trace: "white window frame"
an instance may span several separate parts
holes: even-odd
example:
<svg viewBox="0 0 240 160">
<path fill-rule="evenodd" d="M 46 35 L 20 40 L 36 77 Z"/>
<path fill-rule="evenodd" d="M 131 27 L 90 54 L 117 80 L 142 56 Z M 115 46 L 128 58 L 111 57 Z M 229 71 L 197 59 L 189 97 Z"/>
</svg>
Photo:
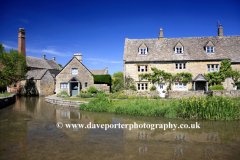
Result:
<svg viewBox="0 0 240 160">
<path fill-rule="evenodd" d="M 86 89 L 87 87 L 88 89 L 88 83 L 86 81 L 84 85 Z"/>
<path fill-rule="evenodd" d="M 177 82 L 175 84 L 175 90 L 182 91 L 186 91 L 187 89 L 187 83 Z"/>
<path fill-rule="evenodd" d="M 137 88 L 140 92 L 140 90 L 145 91 L 149 90 L 148 89 L 148 83 L 137 83 Z"/>
<path fill-rule="evenodd" d="M 214 53 L 214 46 L 207 46 L 206 48 L 206 52 L 209 53 Z"/>
<path fill-rule="evenodd" d="M 78 73 L 78 69 L 76 68 L 72 68 L 72 75 L 77 75 Z"/>
<path fill-rule="evenodd" d="M 183 63 L 175 63 L 175 69 L 181 70 L 185 70 L 186 68 L 186 63 L 185 62 Z"/>
<path fill-rule="evenodd" d="M 175 47 L 175 53 L 178 54 L 182 54 L 183 52 L 183 47 Z"/>
<path fill-rule="evenodd" d="M 207 71 L 210 72 L 219 71 L 219 64 L 207 64 Z"/>
<path fill-rule="evenodd" d="M 68 83 L 60 83 L 60 89 L 68 89 Z"/>
<path fill-rule="evenodd" d="M 207 71 L 210 72 L 211 70 L 211 65 L 209 63 L 207 66 Z"/>
<path fill-rule="evenodd" d="M 137 71 L 140 72 L 148 72 L 148 65 L 137 65 Z"/>
<path fill-rule="evenodd" d="M 215 66 L 215 71 L 219 71 L 219 65 L 217 63 Z"/>
<path fill-rule="evenodd" d="M 147 55 L 147 48 L 139 48 L 139 54 L 142 55 Z"/>
</svg>

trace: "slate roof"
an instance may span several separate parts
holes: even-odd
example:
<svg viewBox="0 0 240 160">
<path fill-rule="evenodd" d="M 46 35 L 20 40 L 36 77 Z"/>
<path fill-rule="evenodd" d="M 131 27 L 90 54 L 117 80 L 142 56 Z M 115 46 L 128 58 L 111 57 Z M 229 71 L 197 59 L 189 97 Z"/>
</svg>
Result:
<svg viewBox="0 0 240 160">
<path fill-rule="evenodd" d="M 125 43 L 123 60 L 127 62 L 156 61 L 166 61 L 199 60 L 216 60 L 229 59 L 233 62 L 240 62 L 240 36 L 225 36 L 221 37 L 216 36 L 212 37 L 195 37 L 173 38 L 162 38 L 161 40 L 157 39 L 125 39 Z M 175 54 L 174 47 L 179 43 L 183 44 L 184 49 L 183 54 Z M 139 55 L 138 48 L 143 44 L 147 45 L 148 50 L 147 55 Z M 210 40 L 214 45 L 214 53 L 206 53 L 205 47 Z"/>
<path fill-rule="evenodd" d="M 61 69 L 57 63 L 55 61 L 51 60 L 46 60 L 42 58 L 33 57 L 29 56 L 26 56 L 27 67 L 37 68 L 48 69 L 52 69 L 61 70 Z"/>
<path fill-rule="evenodd" d="M 28 72 L 26 74 L 26 79 L 30 79 L 33 78 L 34 80 L 38 80 L 42 79 L 42 78 L 44 75 L 48 70 L 49 69 L 37 69 L 33 70 L 28 70 Z"/>
<path fill-rule="evenodd" d="M 107 70 L 105 69 L 101 70 L 90 70 L 91 73 L 95 75 L 101 75 L 108 74 Z"/>
</svg>

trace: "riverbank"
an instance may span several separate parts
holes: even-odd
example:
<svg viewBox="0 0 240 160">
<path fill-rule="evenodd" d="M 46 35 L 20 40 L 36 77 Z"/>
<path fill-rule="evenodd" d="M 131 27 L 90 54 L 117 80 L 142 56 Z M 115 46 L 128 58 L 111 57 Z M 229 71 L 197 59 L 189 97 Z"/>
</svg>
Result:
<svg viewBox="0 0 240 160">
<path fill-rule="evenodd" d="M 50 95 L 52 96 L 45 97 L 45 101 L 49 103 L 51 103 L 57 105 L 72 107 L 79 107 L 80 104 L 86 104 L 89 102 L 83 101 L 79 101 L 69 100 L 65 100 L 62 98 L 60 98 L 55 95 Z"/>
<path fill-rule="evenodd" d="M 14 93 L 12 93 L 12 94 L 5 97 L 0 97 L 0 109 L 1 109 L 15 103 L 16 99 L 16 97 Z"/>
</svg>

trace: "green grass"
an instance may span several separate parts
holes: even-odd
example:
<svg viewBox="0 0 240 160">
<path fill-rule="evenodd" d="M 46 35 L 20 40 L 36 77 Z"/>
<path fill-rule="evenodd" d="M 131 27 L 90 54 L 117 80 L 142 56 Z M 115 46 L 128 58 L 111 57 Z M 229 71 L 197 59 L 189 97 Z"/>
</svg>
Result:
<svg viewBox="0 0 240 160">
<path fill-rule="evenodd" d="M 80 107 L 81 110 L 101 112 L 112 112 L 118 114 L 127 114 L 141 116 L 164 116 L 170 118 L 197 118 L 217 120 L 236 120 L 240 119 L 240 99 L 238 98 L 215 97 L 195 98 L 196 97 L 189 98 L 169 100 L 168 101 L 162 100 L 150 100 L 146 99 L 128 100 L 110 100 L 100 95 L 97 99 L 90 100 L 88 104 L 81 104 Z"/>
<path fill-rule="evenodd" d="M 10 91 L 9 93 L 5 93 L 4 95 L 4 93 L 0 93 L 0 97 L 6 97 L 12 94 Z"/>
<path fill-rule="evenodd" d="M 76 101 L 80 101 L 89 102 L 93 100 L 95 99 L 93 99 L 79 98 L 63 98 L 63 100 L 67 100 Z"/>
</svg>

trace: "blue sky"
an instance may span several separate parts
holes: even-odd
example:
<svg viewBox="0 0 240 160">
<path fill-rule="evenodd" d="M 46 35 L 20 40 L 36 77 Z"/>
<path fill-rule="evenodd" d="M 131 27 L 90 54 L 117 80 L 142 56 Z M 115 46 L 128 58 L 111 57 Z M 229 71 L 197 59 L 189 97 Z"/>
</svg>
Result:
<svg viewBox="0 0 240 160">
<path fill-rule="evenodd" d="M 47 59 L 51 59 L 55 55 L 57 63 L 64 65 L 72 58 L 74 53 L 82 53 L 83 57 L 83 64 L 90 69 L 103 69 L 108 66 L 110 74 L 123 70 L 123 63 L 122 65 L 125 38 L 136 39 L 158 38 L 159 28 L 163 28 L 163 34 L 165 38 L 217 36 L 217 20 L 223 25 L 223 31 L 224 35 L 240 35 L 240 0 L 219 0 L 215 1 L 207 0 L 176 1 L 144 0 L 70 0 L 66 1 L 56 0 L 41 1 L 35 0 L 0 0 L 1 8 L 0 16 L 1 20 L 0 29 L 0 43 L 4 44 L 6 51 L 10 48 L 17 49 L 18 33 L 18 28 L 24 28 L 26 32 L 26 55 L 42 58 L 44 53 Z"/>
</svg>

